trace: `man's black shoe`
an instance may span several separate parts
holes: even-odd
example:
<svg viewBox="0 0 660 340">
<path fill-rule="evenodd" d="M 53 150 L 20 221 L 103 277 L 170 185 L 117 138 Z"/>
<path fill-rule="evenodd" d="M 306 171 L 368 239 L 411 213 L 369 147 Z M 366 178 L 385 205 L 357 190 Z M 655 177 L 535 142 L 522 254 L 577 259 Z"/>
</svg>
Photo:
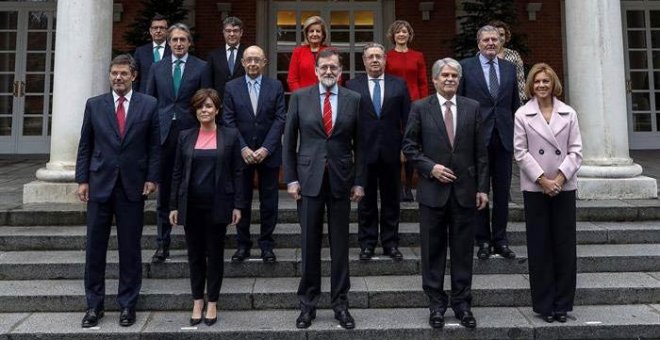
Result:
<svg viewBox="0 0 660 340">
<path fill-rule="evenodd" d="M 311 310 L 313 311 L 302 311 L 296 321 L 296 327 L 300 329 L 304 329 L 310 327 L 312 323 L 312 320 L 314 320 L 316 316 L 316 310 Z"/>
<path fill-rule="evenodd" d="M 100 319 L 102 319 L 104 315 L 104 311 L 102 310 L 97 310 L 92 308 L 87 310 L 82 320 L 82 327 L 84 328 L 88 328 L 97 326 Z"/>
<path fill-rule="evenodd" d="M 498 246 L 494 247 L 494 254 L 498 254 L 507 259 L 514 259 L 516 256 L 515 252 L 514 252 L 506 245 L 501 245 L 503 246 Z"/>
<path fill-rule="evenodd" d="M 398 249 L 397 247 L 393 247 L 389 248 L 385 248 L 383 254 L 390 257 L 391 258 L 396 261 L 400 261 L 403 259 L 403 255 L 402 254 Z"/>
<path fill-rule="evenodd" d="M 165 261 L 170 256 L 169 251 L 169 247 L 162 247 L 160 245 L 152 257 L 152 263 L 161 263 Z"/>
<path fill-rule="evenodd" d="M 461 312 L 456 312 L 455 317 L 459 320 L 461 325 L 467 328 L 475 328 L 477 324 L 475 319 L 471 311 L 459 311 Z"/>
<path fill-rule="evenodd" d="M 487 243 L 483 243 L 479 245 L 479 248 L 477 252 L 477 258 L 481 260 L 485 260 L 489 258 L 491 254 L 490 249 L 490 245 Z"/>
<path fill-rule="evenodd" d="M 369 247 L 367 247 L 362 249 L 359 255 L 359 259 L 364 261 L 365 260 L 369 260 L 373 257 L 374 253 L 374 249 Z"/>
<path fill-rule="evenodd" d="M 445 327 L 444 326 L 444 316 L 442 312 L 438 311 L 431 311 L 429 319 L 429 323 L 432 328 L 436 328 L 436 329 Z"/>
<path fill-rule="evenodd" d="M 250 250 L 245 248 L 238 248 L 231 258 L 231 262 L 233 263 L 242 262 L 246 259 L 250 257 Z"/>
<path fill-rule="evenodd" d="M 353 318 L 347 309 L 339 311 L 335 311 L 335 319 L 339 321 L 340 326 L 345 329 L 351 329 L 355 328 L 355 322 Z"/>
<path fill-rule="evenodd" d="M 271 249 L 267 249 L 262 251 L 261 256 L 264 263 L 272 263 L 276 262 L 276 257 L 274 253 Z"/>
<path fill-rule="evenodd" d="M 128 308 L 123 308 L 120 314 L 119 325 L 123 327 L 127 327 L 132 325 L 135 323 L 136 319 L 136 314 L 134 309 Z"/>
</svg>

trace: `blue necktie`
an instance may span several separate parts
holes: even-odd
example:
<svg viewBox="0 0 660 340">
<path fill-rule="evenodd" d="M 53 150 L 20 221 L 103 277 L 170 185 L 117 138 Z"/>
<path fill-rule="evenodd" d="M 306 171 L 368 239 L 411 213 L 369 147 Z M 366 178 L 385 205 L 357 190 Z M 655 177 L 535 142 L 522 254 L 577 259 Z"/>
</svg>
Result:
<svg viewBox="0 0 660 340">
<path fill-rule="evenodd" d="M 161 57 L 160 56 L 159 49 L 163 47 L 159 45 L 158 45 L 154 47 L 154 62 L 156 62 L 160 61 Z"/>
<path fill-rule="evenodd" d="M 489 60 L 488 63 L 490 65 L 489 72 L 489 91 L 492 97 L 495 98 L 497 97 L 499 89 L 499 85 L 497 75 L 494 64 L 494 60 Z"/>
<path fill-rule="evenodd" d="M 235 47 L 230 47 L 230 55 L 228 61 L 228 66 L 230 75 L 233 75 L 235 64 Z"/>
<path fill-rule="evenodd" d="M 381 111 L 381 90 L 380 83 L 379 79 L 370 79 L 375 82 L 374 83 L 373 95 L 372 99 L 375 111 L 377 116 L 380 117 Z"/>
</svg>

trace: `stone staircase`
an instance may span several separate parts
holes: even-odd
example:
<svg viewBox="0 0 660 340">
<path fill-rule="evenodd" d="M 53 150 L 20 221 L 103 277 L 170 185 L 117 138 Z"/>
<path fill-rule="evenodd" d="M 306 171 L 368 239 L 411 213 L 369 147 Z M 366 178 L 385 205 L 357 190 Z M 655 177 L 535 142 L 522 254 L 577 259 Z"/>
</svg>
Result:
<svg viewBox="0 0 660 340">
<path fill-rule="evenodd" d="M 357 224 L 352 224 L 350 230 L 351 311 L 356 320 L 356 330 L 344 330 L 338 326 L 329 307 L 329 249 L 322 252 L 323 288 L 317 319 L 308 330 L 295 329 L 295 320 L 298 314 L 296 292 L 300 270 L 299 229 L 293 204 L 283 196 L 276 235 L 278 263 L 264 265 L 254 249 L 252 258 L 241 264 L 233 264 L 228 261 L 235 248 L 235 229 L 229 228 L 225 258 L 225 274 L 219 304 L 219 322 L 213 326 L 187 327 L 191 303 L 183 228 L 174 228 L 172 258 L 163 264 L 150 264 L 155 245 L 153 201 L 147 206 L 147 224 L 143 236 L 143 284 L 136 325 L 128 328 L 119 327 L 115 301 L 118 265 L 115 239 L 111 239 L 107 270 L 108 276 L 106 307 L 108 312 L 97 328 L 81 329 L 80 323 L 85 307 L 83 284 L 85 235 L 84 210 L 81 206 L 30 206 L 0 211 L 0 339 L 350 339 L 634 339 L 660 339 L 660 204 L 656 201 L 608 201 L 578 202 L 578 269 L 576 307 L 566 324 L 546 324 L 531 311 L 524 226 L 520 207 L 512 203 L 509 239 L 518 256 L 514 261 L 495 256 L 487 261 L 474 260 L 473 301 L 478 328 L 471 330 L 462 327 L 448 310 L 445 329 L 435 331 L 428 326 L 428 301 L 421 288 L 419 241 L 416 204 L 402 204 L 401 245 L 404 260 L 399 263 L 378 255 L 370 262 L 358 261 Z"/>
</svg>

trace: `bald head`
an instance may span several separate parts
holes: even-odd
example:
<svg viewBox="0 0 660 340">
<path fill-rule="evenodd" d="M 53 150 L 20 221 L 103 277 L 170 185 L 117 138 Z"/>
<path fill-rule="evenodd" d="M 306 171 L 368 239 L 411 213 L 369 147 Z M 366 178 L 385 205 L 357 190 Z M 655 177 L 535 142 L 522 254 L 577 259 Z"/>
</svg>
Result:
<svg viewBox="0 0 660 340">
<path fill-rule="evenodd" d="M 254 45 L 245 49 L 241 61 L 247 75 L 251 78 L 255 78 L 259 77 L 262 73 L 267 61 L 263 49 L 258 46 Z"/>
</svg>

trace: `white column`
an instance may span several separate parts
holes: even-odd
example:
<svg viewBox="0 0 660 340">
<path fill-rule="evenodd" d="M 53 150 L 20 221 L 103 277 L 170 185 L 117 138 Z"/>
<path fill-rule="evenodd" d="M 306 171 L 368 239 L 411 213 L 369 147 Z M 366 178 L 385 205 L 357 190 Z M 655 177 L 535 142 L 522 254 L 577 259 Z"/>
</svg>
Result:
<svg viewBox="0 0 660 340">
<path fill-rule="evenodd" d="M 113 0 L 58 0 L 57 10 L 52 127 L 50 159 L 45 168 L 39 169 L 36 174 L 38 180 L 24 185 L 23 203 L 56 203 L 77 202 L 75 191 L 78 185 L 74 182 L 74 177 L 77 148 L 86 100 L 90 97 L 109 91 L 108 68 L 111 59 L 113 4 Z"/>
<path fill-rule="evenodd" d="M 642 167 L 634 162 L 629 156 L 623 39 L 620 1 L 581 0 L 565 2 L 567 71 L 570 104 L 577 110 L 582 135 L 584 162 L 578 174 L 578 198 L 583 199 L 637 199 L 657 197 L 657 184 L 655 180 L 641 175 Z"/>
</svg>

